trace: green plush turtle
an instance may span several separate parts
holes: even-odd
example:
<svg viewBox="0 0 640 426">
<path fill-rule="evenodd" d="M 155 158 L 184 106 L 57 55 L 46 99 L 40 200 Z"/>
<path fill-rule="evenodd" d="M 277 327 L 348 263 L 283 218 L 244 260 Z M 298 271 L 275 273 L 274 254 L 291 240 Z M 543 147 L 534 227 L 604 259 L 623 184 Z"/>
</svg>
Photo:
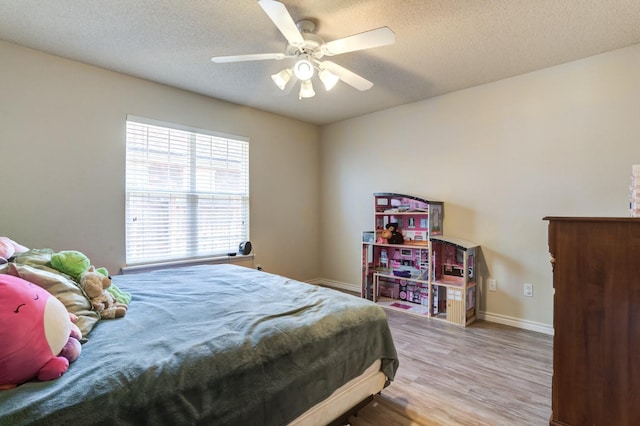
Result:
<svg viewBox="0 0 640 426">
<path fill-rule="evenodd" d="M 89 268 L 90 264 L 89 258 L 81 252 L 74 250 L 67 250 L 54 253 L 51 257 L 50 263 L 52 268 L 64 273 L 76 280 L 79 280 L 81 274 Z"/>
</svg>

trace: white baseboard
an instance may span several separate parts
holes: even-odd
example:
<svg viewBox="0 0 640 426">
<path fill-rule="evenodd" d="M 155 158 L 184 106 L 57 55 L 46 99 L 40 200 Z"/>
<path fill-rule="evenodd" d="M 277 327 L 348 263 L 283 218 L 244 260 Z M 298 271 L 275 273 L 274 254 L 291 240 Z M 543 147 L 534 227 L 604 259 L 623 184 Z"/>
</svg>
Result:
<svg viewBox="0 0 640 426">
<path fill-rule="evenodd" d="M 478 319 L 510 326 L 518 328 L 542 333 L 550 335 L 554 334 L 553 326 L 550 325 L 508 316 L 486 312 L 478 311 Z M 322 278 L 315 278 L 315 279 L 305 281 L 311 284 L 324 286 L 352 292 L 359 293 L 361 292 L 361 286 Z"/>
<path fill-rule="evenodd" d="M 550 335 L 554 335 L 554 330 L 552 325 L 545 324 L 513 317 L 505 316 L 503 315 L 480 311 L 478 314 L 478 319 L 510 326 L 523 329 L 542 333 Z"/>
<path fill-rule="evenodd" d="M 342 290 L 353 292 L 360 294 L 361 293 L 361 289 L 359 285 L 357 285 L 330 280 L 322 278 L 318 278 L 314 279 L 305 281 L 311 284 L 329 287 Z"/>
</svg>

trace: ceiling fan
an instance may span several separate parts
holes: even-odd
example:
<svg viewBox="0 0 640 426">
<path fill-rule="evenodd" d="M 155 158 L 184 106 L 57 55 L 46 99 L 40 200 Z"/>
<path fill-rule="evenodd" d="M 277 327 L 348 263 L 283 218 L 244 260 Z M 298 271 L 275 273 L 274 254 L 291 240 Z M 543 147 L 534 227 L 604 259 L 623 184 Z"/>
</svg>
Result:
<svg viewBox="0 0 640 426">
<path fill-rule="evenodd" d="M 298 80 L 302 81 L 298 99 L 314 97 L 315 93 L 311 80 L 316 72 L 319 78 L 327 90 L 331 90 L 340 80 L 357 89 L 363 91 L 371 88 L 373 83 L 361 76 L 329 60 L 320 60 L 326 56 L 330 56 L 392 44 L 395 42 L 395 34 L 387 26 L 327 42 L 314 33 L 315 25 L 313 21 L 305 19 L 295 22 L 283 3 L 273 0 L 259 0 L 258 3 L 283 35 L 288 43 L 284 53 L 270 53 L 224 56 L 215 56 L 210 59 L 216 63 L 226 63 L 246 61 L 296 59 L 295 64 L 271 76 L 278 88 L 284 91 L 290 81 L 292 86 Z"/>
</svg>

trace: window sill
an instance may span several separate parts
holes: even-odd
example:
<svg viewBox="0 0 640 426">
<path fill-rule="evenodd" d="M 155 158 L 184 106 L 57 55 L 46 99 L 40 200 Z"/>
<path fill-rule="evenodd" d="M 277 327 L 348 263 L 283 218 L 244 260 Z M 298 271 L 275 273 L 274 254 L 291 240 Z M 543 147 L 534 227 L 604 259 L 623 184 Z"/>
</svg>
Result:
<svg viewBox="0 0 640 426">
<path fill-rule="evenodd" d="M 120 271 L 121 274 L 131 274 L 169 268 L 207 264 L 243 263 L 250 262 L 253 268 L 254 254 L 248 254 L 250 255 L 220 256 L 172 261 L 135 265 L 127 266 L 123 266 Z"/>
</svg>

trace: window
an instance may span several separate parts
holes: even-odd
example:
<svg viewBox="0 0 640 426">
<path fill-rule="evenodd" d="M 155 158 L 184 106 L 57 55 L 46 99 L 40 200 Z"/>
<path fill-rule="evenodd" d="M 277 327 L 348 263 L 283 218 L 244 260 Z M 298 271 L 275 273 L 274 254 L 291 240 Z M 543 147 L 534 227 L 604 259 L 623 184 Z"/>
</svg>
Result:
<svg viewBox="0 0 640 426">
<path fill-rule="evenodd" d="M 126 264 L 131 265 L 221 255 L 237 251 L 240 242 L 249 238 L 249 143 L 246 138 L 224 135 L 205 130 L 189 128 L 128 115 L 126 131 Z"/>
</svg>

